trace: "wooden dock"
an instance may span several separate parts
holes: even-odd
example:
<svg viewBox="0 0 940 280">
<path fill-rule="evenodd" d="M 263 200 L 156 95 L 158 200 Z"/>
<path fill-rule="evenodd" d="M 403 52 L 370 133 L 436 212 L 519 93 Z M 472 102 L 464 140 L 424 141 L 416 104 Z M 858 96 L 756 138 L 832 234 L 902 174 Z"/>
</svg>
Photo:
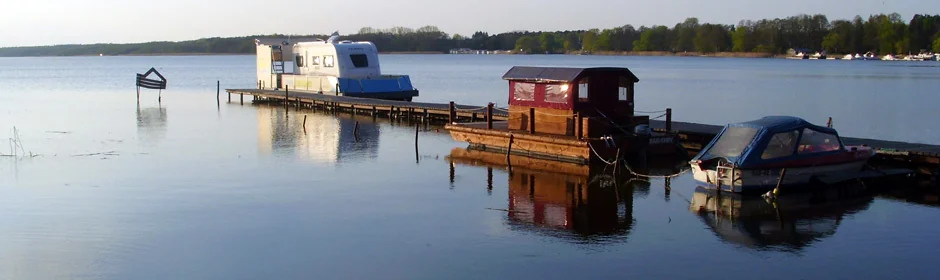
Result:
<svg viewBox="0 0 940 280">
<path fill-rule="evenodd" d="M 238 102 L 244 104 L 245 95 L 252 97 L 251 102 L 267 102 L 282 103 L 286 106 L 317 108 L 335 111 L 341 111 L 400 119 L 415 120 L 432 123 L 445 123 L 452 120 L 457 122 L 500 121 L 507 120 L 509 113 L 507 109 L 495 107 L 492 103 L 485 106 L 479 106 L 445 103 L 412 102 L 340 96 L 329 93 L 322 93 L 294 90 L 240 89 L 227 89 L 228 101 L 232 102 L 233 95 L 237 95 Z M 864 144 L 873 147 L 877 152 L 874 162 L 887 166 L 909 168 L 921 174 L 940 175 L 940 145 L 934 145 L 849 137 L 841 137 L 846 145 Z M 697 151 L 709 143 L 723 126 L 683 122 L 650 120 L 650 126 L 654 131 L 675 134 L 681 139 L 683 146 L 690 151 Z M 487 115 L 491 115 L 491 119 L 487 119 Z"/>
</svg>

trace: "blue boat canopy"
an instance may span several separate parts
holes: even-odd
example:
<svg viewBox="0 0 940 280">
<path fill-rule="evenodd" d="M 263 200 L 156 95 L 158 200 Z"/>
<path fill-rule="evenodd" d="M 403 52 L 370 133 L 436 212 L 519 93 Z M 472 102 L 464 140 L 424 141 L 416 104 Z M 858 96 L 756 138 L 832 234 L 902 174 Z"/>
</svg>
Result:
<svg viewBox="0 0 940 280">
<path fill-rule="evenodd" d="M 722 130 L 693 160 L 707 161 L 720 158 L 725 159 L 740 168 L 755 168 L 790 161 L 829 155 L 843 151 L 844 147 L 835 129 L 812 124 L 798 117 L 784 116 L 769 116 L 756 120 L 726 125 Z"/>
</svg>

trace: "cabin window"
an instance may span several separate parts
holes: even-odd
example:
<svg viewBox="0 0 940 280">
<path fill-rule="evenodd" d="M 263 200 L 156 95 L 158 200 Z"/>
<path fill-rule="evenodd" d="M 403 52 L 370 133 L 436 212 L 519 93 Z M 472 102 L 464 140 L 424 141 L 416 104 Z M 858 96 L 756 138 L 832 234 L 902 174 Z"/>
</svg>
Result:
<svg viewBox="0 0 940 280">
<path fill-rule="evenodd" d="M 334 56 L 330 55 L 326 55 L 323 59 L 323 63 L 325 67 L 334 67 L 335 63 L 335 61 Z"/>
<path fill-rule="evenodd" d="M 350 58 L 354 67 L 357 68 L 364 68 L 368 67 L 368 60 L 366 55 L 364 54 L 352 54 L 351 53 Z"/>
<path fill-rule="evenodd" d="M 519 82 L 515 82 L 514 84 L 513 99 L 517 101 L 535 101 L 535 84 Z"/>
<path fill-rule="evenodd" d="M 629 90 L 625 87 L 619 87 L 618 92 L 618 100 L 621 101 L 627 101 L 628 91 Z"/>
<path fill-rule="evenodd" d="M 545 92 L 544 101 L 550 103 L 560 103 L 565 104 L 568 102 L 569 88 L 569 84 L 545 84 Z"/>
<path fill-rule="evenodd" d="M 714 146 L 711 147 L 707 152 L 708 158 L 723 157 L 728 158 L 739 157 L 753 140 L 757 132 L 757 129 L 749 127 L 729 127 L 720 136 Z"/>
<path fill-rule="evenodd" d="M 309 63 L 309 64 L 313 66 L 317 66 L 320 65 L 320 56 L 311 56 Z"/>
<path fill-rule="evenodd" d="M 798 154 L 806 154 L 826 152 L 835 151 L 841 149 L 838 137 L 832 134 L 817 131 L 805 128 L 799 142 Z"/>
<path fill-rule="evenodd" d="M 588 82 L 587 80 L 582 80 L 578 85 L 578 96 L 581 101 L 586 101 L 589 99 Z"/>
<path fill-rule="evenodd" d="M 296 63 L 297 67 L 304 67 L 304 56 L 300 55 L 297 55 L 295 58 Z"/>
<path fill-rule="evenodd" d="M 770 139 L 761 156 L 762 159 L 772 159 L 790 156 L 794 154 L 796 148 L 797 140 L 799 136 L 799 131 L 795 131 L 784 132 L 775 134 Z"/>
</svg>

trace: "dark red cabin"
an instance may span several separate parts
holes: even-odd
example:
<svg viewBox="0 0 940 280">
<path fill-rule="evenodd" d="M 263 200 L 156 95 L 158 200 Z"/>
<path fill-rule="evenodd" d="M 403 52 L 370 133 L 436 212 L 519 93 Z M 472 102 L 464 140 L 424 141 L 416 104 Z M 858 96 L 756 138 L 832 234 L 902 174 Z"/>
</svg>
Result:
<svg viewBox="0 0 940 280">
<path fill-rule="evenodd" d="M 648 116 L 634 117 L 634 86 L 639 80 L 629 69 L 609 67 L 597 68 L 522 67 L 517 65 L 502 76 L 509 81 L 509 121 L 508 125 L 510 130 L 527 130 L 533 133 L 574 136 L 593 138 L 602 136 L 624 134 L 623 130 L 631 131 L 636 124 L 648 123 Z"/>
</svg>

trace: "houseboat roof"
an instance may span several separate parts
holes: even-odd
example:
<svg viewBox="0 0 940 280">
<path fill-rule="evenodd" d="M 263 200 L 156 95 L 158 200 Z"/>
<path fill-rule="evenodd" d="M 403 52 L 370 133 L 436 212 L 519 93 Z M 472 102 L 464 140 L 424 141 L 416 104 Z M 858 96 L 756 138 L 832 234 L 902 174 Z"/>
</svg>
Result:
<svg viewBox="0 0 940 280">
<path fill-rule="evenodd" d="M 586 76 L 599 73 L 613 73 L 629 78 L 634 84 L 640 80 L 627 68 L 617 67 L 570 68 L 558 67 L 539 67 L 515 66 L 503 75 L 503 80 L 538 82 L 572 82 Z"/>
<path fill-rule="evenodd" d="M 284 45 L 300 43 L 307 42 L 312 42 L 325 41 L 319 38 L 311 37 L 295 37 L 291 38 L 283 37 L 278 38 L 256 38 L 254 42 L 258 45 Z"/>
</svg>

